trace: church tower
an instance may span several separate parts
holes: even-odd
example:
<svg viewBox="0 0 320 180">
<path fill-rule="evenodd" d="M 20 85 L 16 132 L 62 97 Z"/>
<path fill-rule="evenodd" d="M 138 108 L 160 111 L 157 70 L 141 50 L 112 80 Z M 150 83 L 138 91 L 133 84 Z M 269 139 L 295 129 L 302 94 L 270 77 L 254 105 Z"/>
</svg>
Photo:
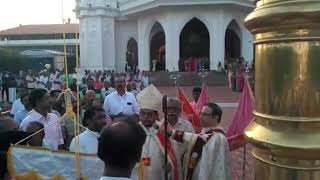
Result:
<svg viewBox="0 0 320 180">
<path fill-rule="evenodd" d="M 81 68 L 84 67 L 89 70 L 115 70 L 115 31 L 115 18 L 119 13 L 117 6 L 117 2 L 114 0 L 76 0 L 76 7 L 75 11 L 80 22 L 80 37 L 79 37 L 81 46 L 80 47 L 80 64 Z"/>
</svg>

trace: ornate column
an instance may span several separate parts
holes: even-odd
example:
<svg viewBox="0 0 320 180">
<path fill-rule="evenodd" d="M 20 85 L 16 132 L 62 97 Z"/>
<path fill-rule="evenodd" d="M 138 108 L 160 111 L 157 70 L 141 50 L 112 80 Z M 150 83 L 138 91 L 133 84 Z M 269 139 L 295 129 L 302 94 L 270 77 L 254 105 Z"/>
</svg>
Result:
<svg viewBox="0 0 320 180">
<path fill-rule="evenodd" d="M 320 49 L 320 1 L 310 0 L 262 0 L 257 2 L 257 7 L 246 19 L 246 26 L 255 36 L 255 57 L 256 61 L 255 72 L 255 89 L 256 109 L 254 122 L 252 122 L 246 130 L 245 135 L 255 147 L 252 153 L 256 161 L 255 171 L 257 180 L 320 180 L 320 174 L 320 73 L 319 69 L 320 65 L 319 55 Z"/>
</svg>

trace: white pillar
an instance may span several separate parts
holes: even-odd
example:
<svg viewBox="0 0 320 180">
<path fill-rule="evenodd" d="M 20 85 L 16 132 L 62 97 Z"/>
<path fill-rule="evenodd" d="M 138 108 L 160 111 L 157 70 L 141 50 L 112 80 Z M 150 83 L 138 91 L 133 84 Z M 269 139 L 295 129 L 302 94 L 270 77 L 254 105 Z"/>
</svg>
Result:
<svg viewBox="0 0 320 180">
<path fill-rule="evenodd" d="M 150 32 L 146 32 L 146 24 L 147 23 L 138 21 L 138 66 L 140 70 L 146 71 L 150 71 L 150 47 L 149 40 Z"/>
<path fill-rule="evenodd" d="M 168 20 L 165 26 L 165 30 L 166 52 L 166 69 L 168 69 L 170 71 L 178 71 L 179 69 L 178 65 L 180 53 L 179 50 L 179 39 L 180 35 L 178 31 L 178 23 L 175 22 L 173 16 L 172 18 L 168 18 Z"/>
<path fill-rule="evenodd" d="M 221 25 L 219 26 L 218 22 L 217 24 L 216 22 L 214 28 L 213 26 L 213 31 L 209 31 L 210 33 L 210 70 L 217 70 L 217 67 L 219 62 L 223 63 L 224 61 L 225 42 L 225 33 Z"/>
<path fill-rule="evenodd" d="M 115 45 L 115 26 L 114 17 L 104 17 L 101 19 L 102 29 L 102 35 L 101 33 L 102 39 L 102 45 L 103 61 L 103 65 L 105 70 L 115 70 L 115 57 L 116 52 Z"/>
<path fill-rule="evenodd" d="M 99 19 L 99 17 L 87 17 L 83 18 L 80 18 L 80 62 L 81 68 L 85 69 L 94 70 L 103 69 L 103 62 L 101 38 L 101 25 Z"/>
<path fill-rule="evenodd" d="M 253 36 L 247 29 L 243 27 L 243 28 L 241 27 L 242 34 L 241 43 L 241 56 L 246 60 L 244 61 L 249 61 L 249 63 L 251 63 L 253 59 Z"/>
<path fill-rule="evenodd" d="M 92 4 L 92 6 L 85 5 L 76 13 L 80 21 L 80 65 L 82 69 L 97 70 L 115 70 L 115 32 L 114 17 L 117 15 L 118 11 L 114 9 L 105 9 L 97 2 L 97 4 Z M 105 13 L 106 10 L 109 14 L 108 16 L 101 16 L 101 12 Z"/>
</svg>

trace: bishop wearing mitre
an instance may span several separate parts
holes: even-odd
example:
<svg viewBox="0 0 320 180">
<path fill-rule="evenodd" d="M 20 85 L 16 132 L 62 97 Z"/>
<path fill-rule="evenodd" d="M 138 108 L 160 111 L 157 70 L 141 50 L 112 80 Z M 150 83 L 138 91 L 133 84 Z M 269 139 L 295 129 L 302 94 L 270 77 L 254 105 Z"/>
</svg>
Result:
<svg viewBox="0 0 320 180">
<path fill-rule="evenodd" d="M 137 95 L 137 101 L 140 108 L 139 116 L 140 120 L 140 124 L 143 128 L 147 135 L 147 137 L 142 151 L 141 160 L 135 167 L 133 170 L 131 178 L 133 180 L 165 180 L 165 169 L 167 169 L 170 180 L 179 180 L 179 173 L 178 160 L 175 154 L 174 148 L 171 144 L 172 139 L 168 141 L 168 154 L 167 156 L 169 164 L 165 165 L 165 138 L 163 134 L 159 132 L 158 127 L 162 126 L 161 122 L 156 120 L 159 120 L 159 113 L 161 112 L 162 102 L 162 95 L 156 87 L 152 85 L 150 85 L 147 87 Z"/>
</svg>

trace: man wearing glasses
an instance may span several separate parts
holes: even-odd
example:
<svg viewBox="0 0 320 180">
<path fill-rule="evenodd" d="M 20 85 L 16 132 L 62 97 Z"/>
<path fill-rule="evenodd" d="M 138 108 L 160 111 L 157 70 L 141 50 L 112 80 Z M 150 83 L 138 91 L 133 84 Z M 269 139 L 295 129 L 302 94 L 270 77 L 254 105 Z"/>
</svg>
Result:
<svg viewBox="0 0 320 180">
<path fill-rule="evenodd" d="M 225 135 L 224 131 L 220 125 L 222 114 L 222 110 L 217 104 L 213 103 L 209 103 L 205 106 L 204 106 L 200 114 L 200 119 L 202 130 L 200 134 L 194 134 L 181 131 L 175 130 L 171 127 L 169 128 L 168 133 L 171 134 L 171 138 L 179 142 L 186 144 L 187 150 L 184 159 L 183 167 L 184 173 L 184 180 L 206 180 L 210 179 L 229 180 L 231 179 L 230 173 L 229 158 L 229 148 L 227 139 Z"/>
</svg>

